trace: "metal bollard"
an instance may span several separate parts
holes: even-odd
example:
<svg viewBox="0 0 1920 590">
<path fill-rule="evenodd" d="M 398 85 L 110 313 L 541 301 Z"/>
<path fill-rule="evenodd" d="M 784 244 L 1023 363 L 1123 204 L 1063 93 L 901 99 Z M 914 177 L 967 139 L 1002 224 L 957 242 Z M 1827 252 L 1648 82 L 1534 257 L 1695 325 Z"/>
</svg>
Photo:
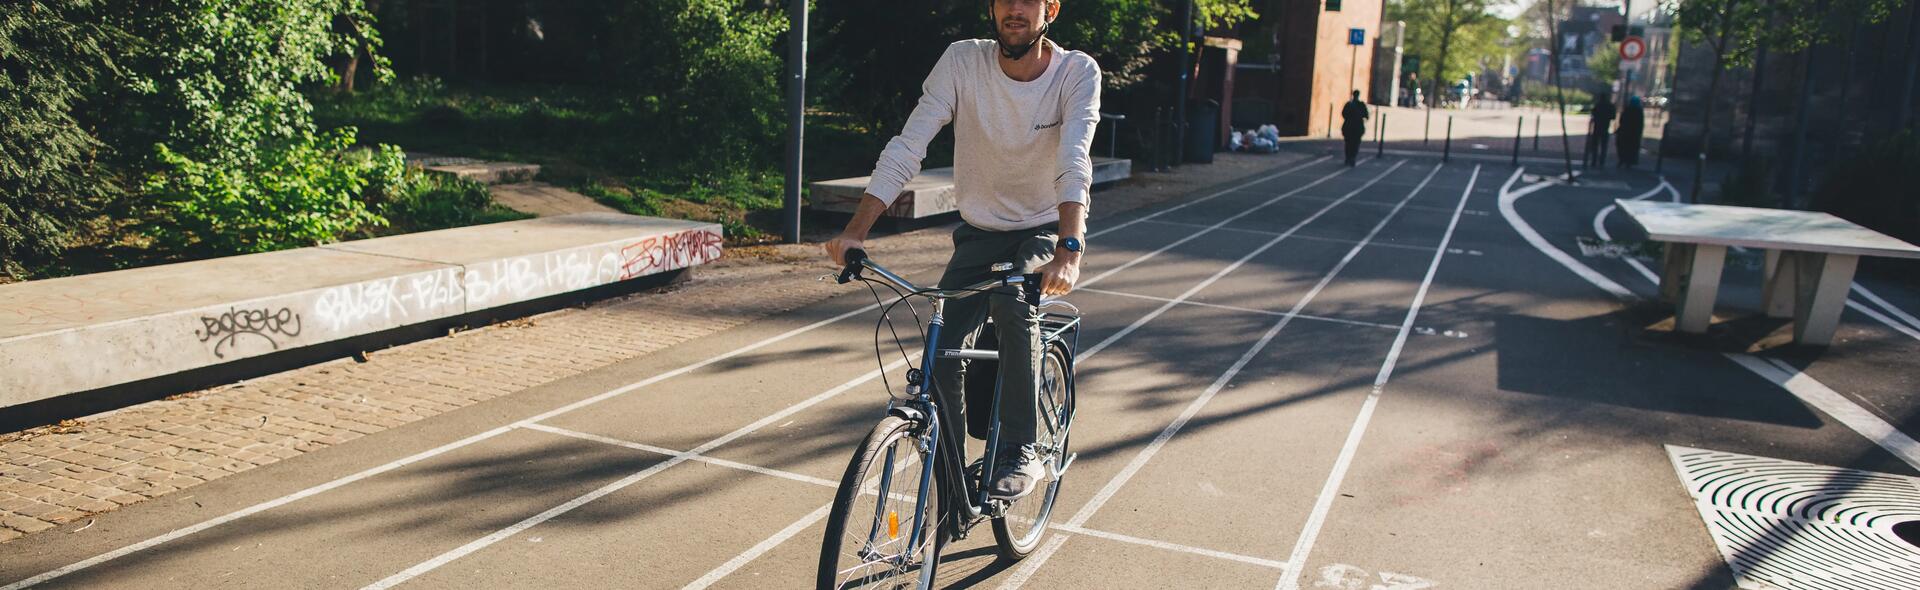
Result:
<svg viewBox="0 0 1920 590">
<path fill-rule="evenodd" d="M 1381 119 L 1376 137 L 1376 142 L 1377 150 L 1376 157 L 1380 158 L 1384 156 L 1384 133 L 1386 125 L 1386 114 L 1383 110 L 1381 114 Z"/>
<path fill-rule="evenodd" d="M 1422 143 L 1423 147 L 1428 145 L 1430 139 L 1431 117 L 1432 111 L 1431 104 L 1427 106 L 1425 120 L 1423 131 L 1423 139 Z"/>
<path fill-rule="evenodd" d="M 1515 143 L 1512 156 L 1512 165 L 1518 168 L 1518 160 L 1520 153 L 1524 131 L 1524 116 L 1516 121 L 1516 130 Z"/>
<path fill-rule="evenodd" d="M 1535 119 L 1534 133 L 1533 150 L 1537 153 L 1540 149 L 1540 132 L 1539 134 L 1541 117 L 1537 113 Z"/>
<path fill-rule="evenodd" d="M 1328 118 L 1328 123 L 1326 133 L 1326 137 L 1330 139 L 1332 137 L 1334 113 L 1337 108 L 1337 105 L 1330 104 L 1330 108 Z"/>
<path fill-rule="evenodd" d="M 1449 116 L 1447 120 L 1446 134 L 1443 146 L 1443 163 L 1450 161 L 1451 127 L 1452 127 L 1453 117 Z"/>
</svg>

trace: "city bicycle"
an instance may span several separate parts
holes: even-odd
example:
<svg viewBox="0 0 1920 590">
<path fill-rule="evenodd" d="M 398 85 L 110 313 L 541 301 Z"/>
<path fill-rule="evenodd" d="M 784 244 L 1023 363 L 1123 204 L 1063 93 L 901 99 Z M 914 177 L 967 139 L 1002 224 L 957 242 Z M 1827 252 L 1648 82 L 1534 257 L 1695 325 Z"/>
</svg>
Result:
<svg viewBox="0 0 1920 590">
<path fill-rule="evenodd" d="M 818 588 L 931 588 L 937 574 L 940 553 L 948 542 L 963 539 L 980 523 L 990 522 L 1000 555 L 1016 561 L 1032 553 L 1044 538 L 1061 483 L 1076 456 L 1067 449 L 1074 412 L 1074 359 L 1081 322 L 1078 310 L 1066 302 L 1041 298 L 1038 274 L 1013 274 L 1013 264 L 994 265 L 1001 277 L 963 288 L 927 289 L 916 286 L 854 249 L 846 253 L 847 265 L 836 278 L 842 284 L 856 280 L 888 288 L 896 297 L 882 305 L 880 322 L 888 325 L 893 307 L 925 299 L 932 310 L 922 330 L 923 349 L 918 367 L 908 362 L 904 397 L 891 397 L 883 418 L 858 446 L 842 478 L 826 525 L 818 574 Z M 969 374 L 997 375 L 998 352 L 994 350 L 989 326 L 969 349 L 938 349 L 947 301 L 972 295 L 1021 298 L 1040 307 L 1043 350 L 1040 368 L 1035 451 L 1046 473 L 1031 493 L 1012 504 L 989 496 L 984 478 L 994 472 L 1001 429 L 998 415 L 1000 379 L 992 379 L 992 387 L 965 385 L 967 405 L 987 410 L 970 413 L 969 424 L 946 424 L 930 378 L 937 363 L 969 362 Z M 984 439 L 983 456 L 969 466 L 964 433 Z"/>
</svg>

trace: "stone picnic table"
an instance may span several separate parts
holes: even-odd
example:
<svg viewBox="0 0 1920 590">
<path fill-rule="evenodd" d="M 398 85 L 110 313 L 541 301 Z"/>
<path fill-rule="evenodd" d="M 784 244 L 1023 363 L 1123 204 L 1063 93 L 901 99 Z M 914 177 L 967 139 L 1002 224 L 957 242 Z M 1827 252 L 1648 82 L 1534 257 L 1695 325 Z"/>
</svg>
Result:
<svg viewBox="0 0 1920 590">
<path fill-rule="evenodd" d="M 1834 335 L 1861 255 L 1920 259 L 1919 247 L 1826 213 L 1775 209 L 1616 200 L 1617 205 L 1655 241 L 1668 243 L 1660 285 L 1662 296 L 1676 302 L 1676 329 L 1685 333 L 1704 333 L 1709 325 L 1728 247 L 1763 249 L 1766 253 L 1763 277 L 1763 307 L 1769 317 L 1793 317 L 1793 339 L 1800 344 L 1829 345 Z"/>
</svg>

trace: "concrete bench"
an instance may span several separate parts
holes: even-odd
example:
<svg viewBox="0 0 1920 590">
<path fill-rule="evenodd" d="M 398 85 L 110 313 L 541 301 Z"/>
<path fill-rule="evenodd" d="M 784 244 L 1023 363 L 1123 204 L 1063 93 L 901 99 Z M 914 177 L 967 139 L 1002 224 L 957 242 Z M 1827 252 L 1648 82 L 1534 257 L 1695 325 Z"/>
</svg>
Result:
<svg viewBox="0 0 1920 590">
<path fill-rule="evenodd" d="M 1617 205 L 1654 240 L 1668 243 L 1661 281 L 1662 296 L 1676 302 L 1676 327 L 1680 332 L 1704 333 L 1709 325 L 1728 246 L 1764 249 L 1767 256 L 1763 274 L 1763 308 L 1770 317 L 1793 317 L 1795 342 L 1828 346 L 1837 328 L 1860 256 L 1920 258 L 1920 248 L 1825 213 L 1771 209 L 1616 200 Z"/>
<path fill-rule="evenodd" d="M 723 234 L 719 225 L 608 213 L 588 213 L 477 226 L 0 286 L 0 408 L 182 372 L 300 347 L 310 346 L 682 269 L 720 258 Z"/>
<path fill-rule="evenodd" d="M 908 219 L 918 219 L 956 211 L 953 168 L 936 168 L 924 170 L 907 184 L 899 197 L 883 215 L 889 217 Z M 809 205 L 816 210 L 849 213 L 856 211 L 871 177 L 859 177 L 811 183 L 808 195 Z M 1131 173 L 1131 160 L 1097 157 L 1093 161 L 1093 184 L 1097 185 L 1129 178 Z"/>
</svg>

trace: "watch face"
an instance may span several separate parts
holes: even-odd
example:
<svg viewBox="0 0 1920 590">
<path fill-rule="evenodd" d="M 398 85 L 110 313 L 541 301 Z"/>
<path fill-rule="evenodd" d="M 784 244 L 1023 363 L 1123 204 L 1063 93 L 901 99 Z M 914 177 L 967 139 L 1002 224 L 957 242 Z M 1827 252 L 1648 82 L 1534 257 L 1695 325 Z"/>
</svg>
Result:
<svg viewBox="0 0 1920 590">
<path fill-rule="evenodd" d="M 1078 239 L 1069 237 L 1060 241 L 1061 246 L 1069 251 L 1076 252 L 1080 252 L 1082 249 L 1082 244 Z"/>
</svg>

